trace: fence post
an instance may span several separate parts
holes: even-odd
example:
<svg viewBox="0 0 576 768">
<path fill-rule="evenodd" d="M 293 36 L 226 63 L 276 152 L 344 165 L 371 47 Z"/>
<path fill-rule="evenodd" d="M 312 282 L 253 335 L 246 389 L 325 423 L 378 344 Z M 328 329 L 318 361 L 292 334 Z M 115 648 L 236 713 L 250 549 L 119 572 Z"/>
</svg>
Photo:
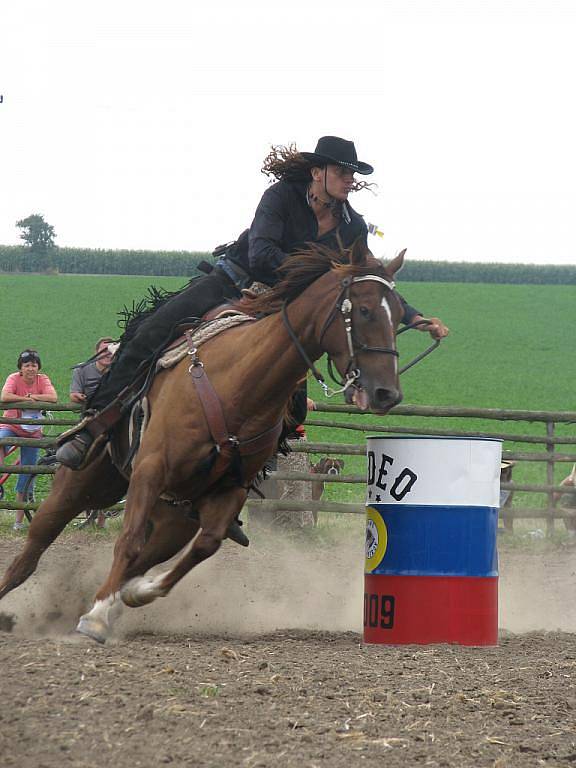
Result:
<svg viewBox="0 0 576 768">
<path fill-rule="evenodd" d="M 549 440 L 546 444 L 546 451 L 550 457 L 546 463 L 547 471 L 547 485 L 554 485 L 554 468 L 555 464 L 554 459 L 555 443 Z M 547 536 L 551 536 L 554 532 L 555 520 L 550 514 L 546 517 Z M 554 438 L 555 426 L 553 421 L 546 421 L 546 434 L 548 438 Z M 548 509 L 553 509 L 555 505 L 554 493 L 550 490 L 547 494 Z"/>
</svg>

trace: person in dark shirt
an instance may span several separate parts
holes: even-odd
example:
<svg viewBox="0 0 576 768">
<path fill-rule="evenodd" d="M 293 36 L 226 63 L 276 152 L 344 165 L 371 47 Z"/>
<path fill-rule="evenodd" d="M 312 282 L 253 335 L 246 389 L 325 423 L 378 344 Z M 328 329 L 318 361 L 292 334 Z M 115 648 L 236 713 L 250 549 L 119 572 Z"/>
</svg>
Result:
<svg viewBox="0 0 576 768">
<path fill-rule="evenodd" d="M 367 227 L 363 219 L 348 203 L 348 194 L 368 186 L 366 182 L 355 180 L 355 174 L 368 175 L 374 171 L 371 165 L 358 160 L 354 143 L 338 137 L 326 136 L 319 140 L 314 152 L 298 152 L 295 147 L 274 147 L 264 162 L 263 172 L 277 180 L 264 194 L 257 208 L 251 227 L 242 234 L 235 243 L 217 249 L 218 258 L 215 267 L 207 274 L 192 280 L 188 286 L 139 322 L 134 333 L 122 342 L 109 372 L 87 403 L 89 414 L 94 414 L 78 432 L 60 446 L 56 455 L 61 463 L 73 469 L 80 468 L 95 438 L 109 429 L 122 415 L 124 407 L 121 395 L 173 337 L 177 326 L 185 319 L 200 318 L 215 306 L 240 297 L 241 291 L 256 281 L 272 286 L 278 278 L 276 271 L 286 257 L 312 242 L 336 249 L 351 247 L 356 240 L 367 240 Z M 433 318 L 428 330 L 435 339 L 444 337 L 449 331 L 438 318 Z M 422 318 L 421 313 L 404 302 L 404 323 L 411 323 Z"/>
</svg>

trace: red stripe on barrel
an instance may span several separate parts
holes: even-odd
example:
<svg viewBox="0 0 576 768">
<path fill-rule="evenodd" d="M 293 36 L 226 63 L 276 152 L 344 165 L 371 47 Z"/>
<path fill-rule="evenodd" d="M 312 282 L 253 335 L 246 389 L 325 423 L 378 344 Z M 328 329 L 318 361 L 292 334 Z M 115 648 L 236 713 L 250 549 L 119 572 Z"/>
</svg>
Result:
<svg viewBox="0 0 576 768">
<path fill-rule="evenodd" d="M 364 641 L 368 643 L 389 644 L 408 644 L 453 643 L 472 646 L 496 645 L 498 637 L 497 623 L 498 607 L 498 577 L 397 576 L 365 574 L 364 616 Z"/>
</svg>

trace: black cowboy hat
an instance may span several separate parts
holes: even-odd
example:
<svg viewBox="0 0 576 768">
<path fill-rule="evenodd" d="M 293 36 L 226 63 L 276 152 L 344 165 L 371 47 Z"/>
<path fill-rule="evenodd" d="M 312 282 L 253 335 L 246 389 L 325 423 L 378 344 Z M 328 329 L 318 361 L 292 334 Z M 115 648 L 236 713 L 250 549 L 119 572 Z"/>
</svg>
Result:
<svg viewBox="0 0 576 768">
<path fill-rule="evenodd" d="M 304 157 L 310 161 L 319 165 L 334 164 L 350 168 L 363 175 L 371 174 L 374 170 L 372 166 L 358 160 L 356 150 L 353 142 L 334 136 L 324 136 L 319 139 L 314 153 L 304 152 L 300 152 Z"/>
</svg>

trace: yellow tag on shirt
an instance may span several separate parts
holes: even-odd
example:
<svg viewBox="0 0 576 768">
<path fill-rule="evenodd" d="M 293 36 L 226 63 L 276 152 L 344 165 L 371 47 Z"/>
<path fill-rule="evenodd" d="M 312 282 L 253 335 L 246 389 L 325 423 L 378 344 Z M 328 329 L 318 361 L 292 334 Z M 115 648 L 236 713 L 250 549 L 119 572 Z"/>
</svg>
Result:
<svg viewBox="0 0 576 768">
<path fill-rule="evenodd" d="M 384 236 L 384 232 L 379 229 L 377 225 L 371 223 L 367 223 L 368 233 L 374 235 L 378 236 L 381 238 L 385 237 Z"/>
</svg>

